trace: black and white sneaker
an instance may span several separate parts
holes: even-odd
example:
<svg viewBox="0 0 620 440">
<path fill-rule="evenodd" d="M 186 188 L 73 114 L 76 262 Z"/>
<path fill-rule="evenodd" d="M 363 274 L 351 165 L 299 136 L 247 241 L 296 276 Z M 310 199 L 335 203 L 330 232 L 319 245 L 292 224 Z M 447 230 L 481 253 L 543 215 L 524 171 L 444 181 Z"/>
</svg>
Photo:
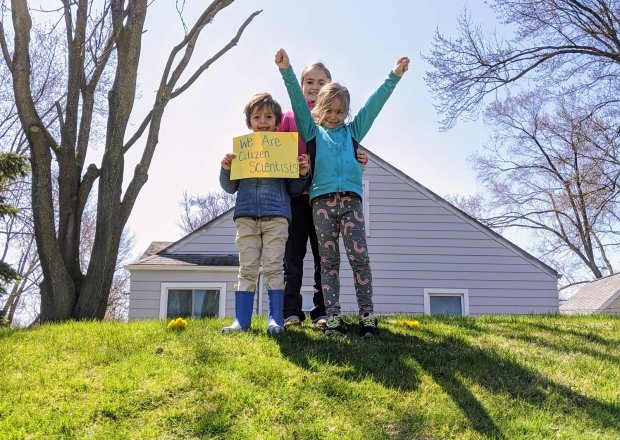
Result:
<svg viewBox="0 0 620 440">
<path fill-rule="evenodd" d="M 325 327 L 324 334 L 328 336 L 333 335 L 346 335 L 346 330 L 345 325 L 343 318 L 339 315 L 333 315 L 328 318 Z"/>
<path fill-rule="evenodd" d="M 372 337 L 379 334 L 378 325 L 378 321 L 373 315 L 369 313 L 365 313 L 362 317 L 361 316 L 359 321 L 360 331 L 360 336 L 365 337 Z"/>
</svg>

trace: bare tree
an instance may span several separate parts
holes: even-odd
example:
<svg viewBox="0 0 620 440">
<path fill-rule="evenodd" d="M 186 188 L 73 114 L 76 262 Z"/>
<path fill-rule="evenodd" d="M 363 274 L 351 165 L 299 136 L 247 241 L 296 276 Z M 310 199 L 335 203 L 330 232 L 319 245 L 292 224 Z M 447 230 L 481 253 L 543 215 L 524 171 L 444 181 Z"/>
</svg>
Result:
<svg viewBox="0 0 620 440">
<path fill-rule="evenodd" d="M 188 234 L 194 231 L 213 219 L 235 206 L 236 194 L 230 194 L 222 191 L 220 192 L 210 192 L 205 195 L 190 195 L 184 192 L 182 201 L 180 203 L 183 211 L 180 220 L 179 225 L 183 233 Z"/>
<path fill-rule="evenodd" d="M 130 277 L 129 272 L 124 269 L 124 265 L 133 260 L 135 256 L 131 254 L 135 244 L 133 236 L 128 234 L 124 233 L 120 244 L 116 267 L 110 291 L 105 317 L 106 320 L 122 321 L 126 321 L 128 317 L 129 305 L 130 283 Z"/>
<path fill-rule="evenodd" d="M 461 118 L 475 118 L 483 108 L 489 125 L 494 133 L 484 154 L 475 155 L 472 159 L 480 181 L 486 189 L 486 194 L 455 200 L 460 206 L 491 227 L 500 230 L 511 229 L 529 234 L 536 246 L 530 246 L 539 257 L 564 273 L 563 283 L 569 284 L 615 272 L 612 255 L 618 250 L 618 186 L 619 166 L 618 145 L 620 104 L 620 0 L 490 0 L 489 4 L 503 27 L 501 37 L 476 25 L 466 10 L 460 18 L 456 38 L 436 32 L 432 51 L 426 58 L 432 66 L 425 79 L 435 98 L 437 110 L 444 116 L 440 128 L 449 129 Z"/>
<path fill-rule="evenodd" d="M 615 273 L 611 255 L 620 248 L 620 222 L 618 200 L 620 189 L 620 166 L 616 160 L 620 141 L 616 118 L 602 111 L 593 113 L 579 107 L 579 99 L 558 99 L 551 102 L 538 93 L 526 93 L 489 106 L 485 114 L 489 126 L 494 127 L 494 133 L 484 153 L 472 156 L 473 164 L 488 196 L 483 203 L 478 197 L 473 205 L 477 211 L 474 215 L 490 227 L 501 230 L 515 228 L 533 232 L 536 244 L 535 252 L 544 260 L 556 267 L 563 267 L 569 276 L 564 282 L 569 284 L 580 280 L 570 275 L 575 273 L 596 278 Z"/>
<path fill-rule="evenodd" d="M 514 28 L 514 36 L 507 41 L 494 34 L 486 36 L 481 27 L 474 24 L 466 11 L 460 18 L 458 25 L 458 37 L 453 39 L 438 32 L 434 38 L 433 49 L 426 58 L 434 69 L 426 74 L 426 80 L 437 102 L 437 109 L 443 114 L 442 129 L 453 127 L 459 117 L 477 116 L 487 97 L 492 99 L 513 83 L 525 88 L 533 86 L 555 95 L 580 92 L 580 100 L 590 102 L 592 108 L 603 106 L 618 107 L 620 92 L 620 0 L 490 0 L 490 4 L 500 22 L 506 25 L 506 31 Z"/>
<path fill-rule="evenodd" d="M 4 256 L 11 252 L 17 252 L 19 257 L 15 266 L 15 270 L 19 275 L 19 280 L 12 284 L 4 305 L 1 310 L 10 324 L 28 325 L 38 320 L 40 315 L 40 299 L 38 286 L 42 278 L 42 273 L 33 233 L 31 209 L 20 210 L 19 216 L 4 220 L 4 226 L 7 237 L 4 248 Z M 134 244 L 133 236 L 124 231 L 122 235 L 105 317 L 112 320 L 125 320 L 127 311 L 129 288 L 129 277 L 123 266 L 133 258 L 131 254 Z M 84 211 L 80 244 L 80 264 L 83 270 L 87 269 L 95 236 L 95 229 L 96 211 L 94 203 L 88 203 Z M 8 194 L 16 197 L 16 191 L 12 190 Z M 29 187 L 22 190 L 29 195 Z"/>
<path fill-rule="evenodd" d="M 57 129 L 50 129 L 35 106 L 31 57 L 32 16 L 26 0 L 11 0 L 11 15 L 14 37 L 13 53 L 9 51 L 3 23 L 0 23 L 0 40 L 4 58 L 11 73 L 14 95 L 21 126 L 27 138 L 32 164 L 32 199 L 35 236 L 43 274 L 41 285 L 41 322 L 69 319 L 104 319 L 123 230 L 147 175 L 158 140 L 160 124 L 167 104 L 189 88 L 207 68 L 235 45 L 246 27 L 260 11 L 252 13 L 240 27 L 229 43 L 207 60 L 183 83 L 179 82 L 187 67 L 200 34 L 220 11 L 231 4 L 234 0 L 215 0 L 207 7 L 182 40 L 170 53 L 152 108 L 134 133 L 126 136 L 134 101 L 144 22 L 148 5 L 146 0 L 111 0 L 103 2 L 103 7 L 98 11 L 92 2 L 63 0 L 61 13 L 66 39 L 66 90 L 63 101 L 57 99 Z M 108 116 L 106 122 L 105 147 L 101 163 L 84 166 L 92 130 L 97 93 L 106 70 L 114 77 L 112 85 L 106 92 Z M 83 272 L 80 263 L 80 238 L 85 207 L 97 181 L 97 200 L 96 230 L 87 270 Z M 145 139 L 141 158 L 128 185 L 123 185 L 124 156 L 144 135 Z M 52 164 L 55 159 L 58 167 L 58 221 L 55 220 L 54 209 Z"/>
<path fill-rule="evenodd" d="M 135 242 L 133 235 L 124 230 L 120 242 L 119 249 L 105 315 L 105 319 L 123 321 L 127 318 L 130 285 L 129 274 L 124 268 L 125 264 L 134 259 L 132 252 Z M 89 264 L 90 259 L 93 246 L 96 235 L 96 207 L 94 203 L 88 202 L 83 215 L 81 236 L 80 241 L 80 263 L 82 270 L 86 270 Z"/>
<path fill-rule="evenodd" d="M 0 196 L 8 200 L 11 205 L 19 208 L 17 215 L 1 219 L 0 226 L 0 247 L 3 260 L 9 261 L 19 275 L 19 279 L 10 286 L 1 309 L 9 323 L 14 324 L 18 321 L 22 324 L 30 324 L 39 314 L 39 310 L 33 310 L 31 304 L 40 304 L 38 286 L 42 278 L 35 241 L 32 214 L 30 174 L 14 181 L 0 189 Z M 58 100 L 62 101 L 65 93 L 62 56 L 63 48 L 58 33 L 42 27 L 33 27 L 32 63 L 34 71 L 38 72 L 33 78 L 33 97 L 34 103 L 48 127 L 52 127 L 57 117 L 55 110 Z M 13 95 L 11 73 L 6 63 L 0 63 L 0 151 L 17 154 L 28 154 L 28 144 L 20 123 Z"/>
</svg>

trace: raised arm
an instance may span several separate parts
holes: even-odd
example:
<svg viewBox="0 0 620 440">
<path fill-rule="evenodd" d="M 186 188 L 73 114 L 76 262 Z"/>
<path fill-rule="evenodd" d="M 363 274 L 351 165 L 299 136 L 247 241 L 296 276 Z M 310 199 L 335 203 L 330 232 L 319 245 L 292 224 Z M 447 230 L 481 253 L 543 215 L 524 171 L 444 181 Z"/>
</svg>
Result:
<svg viewBox="0 0 620 440">
<path fill-rule="evenodd" d="M 350 125 L 352 135 L 359 143 L 365 137 L 379 113 L 392 93 L 403 74 L 408 70 L 408 66 L 410 62 L 409 58 L 405 57 L 401 57 L 397 61 L 396 65 L 382 84 L 370 97 L 354 118 Z"/>
<path fill-rule="evenodd" d="M 298 131 L 303 140 L 306 142 L 316 136 L 317 127 L 313 119 L 304 96 L 302 90 L 290 64 L 288 56 L 284 49 L 280 49 L 276 52 L 275 59 L 275 63 L 280 69 L 281 74 L 288 92 L 296 122 Z"/>
</svg>

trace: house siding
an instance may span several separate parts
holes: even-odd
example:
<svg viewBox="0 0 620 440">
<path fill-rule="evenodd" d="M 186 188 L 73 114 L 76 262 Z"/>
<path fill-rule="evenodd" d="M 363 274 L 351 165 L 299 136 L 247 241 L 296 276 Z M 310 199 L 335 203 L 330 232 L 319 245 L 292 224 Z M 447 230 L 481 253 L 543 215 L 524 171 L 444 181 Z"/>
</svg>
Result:
<svg viewBox="0 0 620 440">
<path fill-rule="evenodd" d="M 170 247 L 168 251 L 173 253 L 196 254 L 237 254 L 238 250 L 235 243 L 236 229 L 232 217 L 232 211 L 215 220 L 207 231 L 199 230 L 191 234 L 184 239 Z"/>
<path fill-rule="evenodd" d="M 234 285 L 237 281 L 237 268 L 230 268 L 226 270 L 215 271 L 185 270 L 130 270 L 131 289 L 128 319 L 132 320 L 137 319 L 150 319 L 160 317 L 160 302 L 162 283 L 197 284 L 203 284 L 226 283 L 226 291 L 219 294 L 226 294 L 225 314 L 230 315 L 234 313 Z"/>
<path fill-rule="evenodd" d="M 371 160 L 365 169 L 363 179 L 368 180 L 369 212 L 368 244 L 371 262 L 375 309 L 377 313 L 424 313 L 423 289 L 468 289 L 470 315 L 493 313 L 519 314 L 530 313 L 558 313 L 557 278 L 543 267 L 539 267 L 513 249 L 506 246 L 481 226 L 466 220 L 437 201 L 432 193 L 426 194 Z M 357 311 L 351 270 L 341 241 L 341 300 L 343 311 Z M 304 267 L 304 286 L 312 286 L 312 263 L 309 247 Z"/>
<path fill-rule="evenodd" d="M 402 313 L 413 314 L 424 313 L 424 289 L 444 289 L 467 291 L 470 315 L 495 314 L 557 313 L 559 304 L 556 273 L 550 268 L 465 215 L 445 201 L 380 159 L 372 160 L 375 156 L 369 152 L 370 160 L 362 176 L 368 183 L 369 211 L 368 244 L 372 268 L 375 312 L 381 314 Z M 208 254 L 237 254 L 232 211 L 169 247 L 166 252 Z M 159 312 L 159 283 L 189 277 L 196 279 L 206 275 L 199 271 L 174 275 L 168 271 L 141 273 L 132 269 L 132 290 L 130 306 L 130 317 L 157 317 Z M 357 308 L 353 285 L 352 273 L 341 241 L 341 305 L 344 312 L 356 312 Z M 226 315 L 234 315 L 234 284 L 237 272 L 226 272 L 218 280 L 227 282 Z M 313 282 L 312 255 L 308 246 L 304 267 L 303 292 L 311 294 Z M 217 278 L 216 272 L 206 272 L 209 281 Z M 262 311 L 268 307 L 263 296 Z M 156 309 L 158 314 L 148 315 Z"/>
</svg>

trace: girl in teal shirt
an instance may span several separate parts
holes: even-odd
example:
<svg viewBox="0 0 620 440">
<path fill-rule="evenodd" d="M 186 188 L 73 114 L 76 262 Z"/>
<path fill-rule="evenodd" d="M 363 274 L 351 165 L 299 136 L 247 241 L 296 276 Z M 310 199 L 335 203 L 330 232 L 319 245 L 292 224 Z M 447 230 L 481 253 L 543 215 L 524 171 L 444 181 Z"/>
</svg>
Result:
<svg viewBox="0 0 620 440">
<path fill-rule="evenodd" d="M 338 237 L 342 233 L 344 245 L 353 273 L 359 312 L 360 333 L 363 337 L 378 334 L 377 321 L 373 313 L 372 290 L 372 278 L 366 242 L 362 204 L 362 167 L 355 158 L 353 140 L 360 143 L 409 65 L 409 59 L 405 57 L 400 58 L 386 80 L 371 96 L 350 123 L 344 123 L 349 113 L 350 95 L 345 87 L 337 83 L 327 83 L 320 91 L 312 111 L 308 108 L 302 91 L 292 69 L 286 52 L 282 48 L 276 53 L 275 61 L 280 70 L 290 98 L 299 134 L 306 143 L 315 142 L 316 152 L 313 162 L 310 196 L 321 258 L 321 281 L 328 318 L 325 335 L 345 333 L 344 323 L 340 315 L 339 295 L 340 291 L 339 276 L 340 257 Z"/>
</svg>

